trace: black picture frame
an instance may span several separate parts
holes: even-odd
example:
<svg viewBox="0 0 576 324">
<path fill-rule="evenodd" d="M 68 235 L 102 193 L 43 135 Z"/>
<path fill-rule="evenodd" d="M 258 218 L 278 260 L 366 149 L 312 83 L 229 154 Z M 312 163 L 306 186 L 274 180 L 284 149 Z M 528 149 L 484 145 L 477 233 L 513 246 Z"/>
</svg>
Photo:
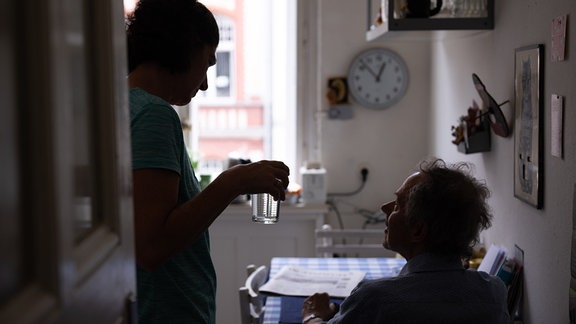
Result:
<svg viewBox="0 0 576 324">
<path fill-rule="evenodd" d="M 542 209 L 543 195 L 543 103 L 544 45 L 538 44 L 515 49 L 515 111 L 514 144 L 514 196 L 519 199 L 539 209 Z"/>
</svg>

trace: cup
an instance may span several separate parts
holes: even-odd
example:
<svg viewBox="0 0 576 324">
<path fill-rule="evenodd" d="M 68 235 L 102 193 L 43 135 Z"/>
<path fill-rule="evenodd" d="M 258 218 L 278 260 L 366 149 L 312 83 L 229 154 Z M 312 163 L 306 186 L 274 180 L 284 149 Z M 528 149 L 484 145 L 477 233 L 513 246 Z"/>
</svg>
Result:
<svg viewBox="0 0 576 324">
<path fill-rule="evenodd" d="M 427 18 L 435 15 L 439 13 L 442 7 L 443 0 L 436 0 L 435 8 L 431 8 L 431 0 L 407 0 L 407 8 L 408 12 L 406 16 L 408 18 Z"/>
<path fill-rule="evenodd" d="M 257 223 L 266 224 L 273 224 L 277 223 L 279 216 L 279 207 L 280 201 L 275 201 L 272 195 L 265 193 L 261 193 L 257 194 L 251 194 L 252 214 L 252 221 Z"/>
</svg>

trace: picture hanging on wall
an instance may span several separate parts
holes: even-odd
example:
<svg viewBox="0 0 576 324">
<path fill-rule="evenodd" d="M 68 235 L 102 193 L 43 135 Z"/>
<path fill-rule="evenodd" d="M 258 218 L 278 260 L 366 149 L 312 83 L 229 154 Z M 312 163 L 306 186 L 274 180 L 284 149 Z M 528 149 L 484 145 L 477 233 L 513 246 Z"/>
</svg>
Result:
<svg viewBox="0 0 576 324">
<path fill-rule="evenodd" d="M 514 163 L 514 196 L 532 205 L 538 209 L 542 208 L 543 192 L 543 151 L 542 147 L 543 139 L 543 125 L 541 116 L 543 108 L 543 45 L 539 44 L 516 49 L 515 54 L 515 109 L 514 146 L 515 150 Z"/>
</svg>

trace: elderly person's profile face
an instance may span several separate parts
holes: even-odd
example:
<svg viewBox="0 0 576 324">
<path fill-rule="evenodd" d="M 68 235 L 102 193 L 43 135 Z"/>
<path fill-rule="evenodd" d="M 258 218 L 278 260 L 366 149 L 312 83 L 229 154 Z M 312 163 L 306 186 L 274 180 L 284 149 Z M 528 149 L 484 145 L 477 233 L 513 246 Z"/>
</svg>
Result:
<svg viewBox="0 0 576 324">
<path fill-rule="evenodd" d="M 406 218 L 405 209 L 409 193 L 412 187 L 419 183 L 423 180 L 423 174 L 416 172 L 408 177 L 399 188 L 395 191 L 396 200 L 383 204 L 381 210 L 387 215 L 386 220 L 386 228 L 384 232 L 384 237 L 383 246 L 387 249 L 392 250 L 401 254 L 406 257 L 411 245 L 414 229 L 409 226 Z"/>
</svg>

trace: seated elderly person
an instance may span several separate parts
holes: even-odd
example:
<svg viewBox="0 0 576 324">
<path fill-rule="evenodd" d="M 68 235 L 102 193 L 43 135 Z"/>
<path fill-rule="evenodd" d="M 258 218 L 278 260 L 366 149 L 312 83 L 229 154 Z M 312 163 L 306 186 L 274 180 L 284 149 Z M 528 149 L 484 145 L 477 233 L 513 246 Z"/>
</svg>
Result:
<svg viewBox="0 0 576 324">
<path fill-rule="evenodd" d="M 477 323 L 490 324 L 511 323 L 507 308 L 507 289 L 499 278 L 483 272 L 465 269 L 462 262 L 478 239 L 480 231 L 490 226 L 492 216 L 486 201 L 490 194 L 486 185 L 469 175 L 469 165 L 462 163 L 448 166 L 442 159 L 421 163 L 419 171 L 409 176 L 396 191 L 396 200 L 383 205 L 382 209 L 387 215 L 383 246 L 402 255 L 408 261 L 397 277 L 362 281 L 342 303 L 338 311 L 335 304 L 329 302 L 329 296 L 325 293 L 316 293 L 305 300 L 302 310 L 303 323 L 309 324 L 324 323 L 389 323 L 446 323 L 462 324 Z"/>
</svg>

